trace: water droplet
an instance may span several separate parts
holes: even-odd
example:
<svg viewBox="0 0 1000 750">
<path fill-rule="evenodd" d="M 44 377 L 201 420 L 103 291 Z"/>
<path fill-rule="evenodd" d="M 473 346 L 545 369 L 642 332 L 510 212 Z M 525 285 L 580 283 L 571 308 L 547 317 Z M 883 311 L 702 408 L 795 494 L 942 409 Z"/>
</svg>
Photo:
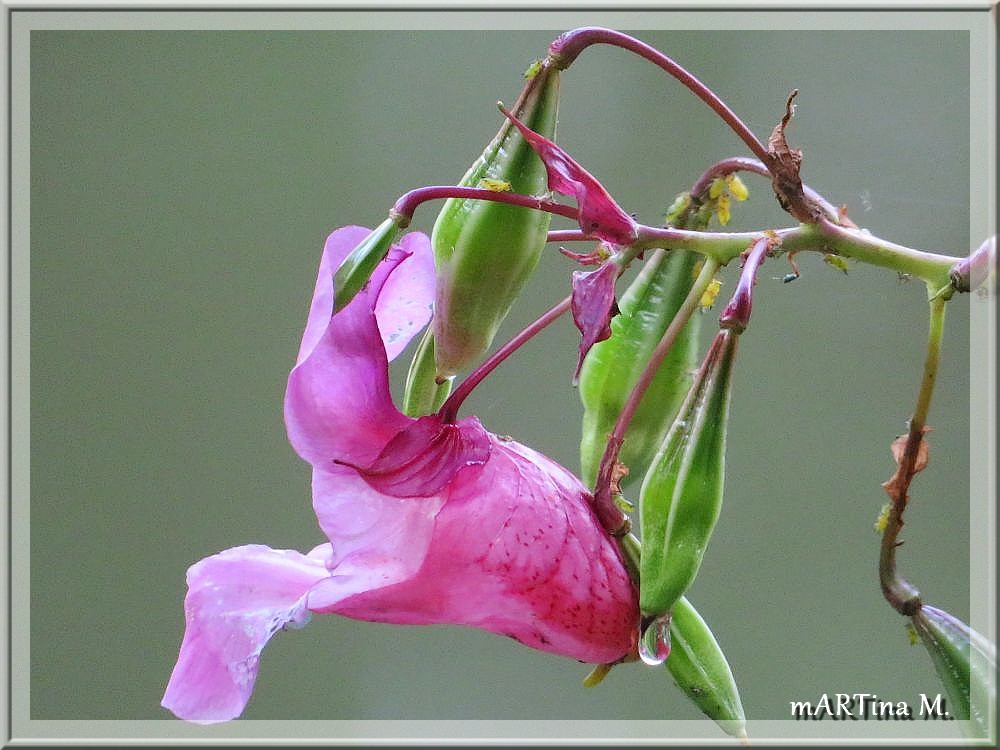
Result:
<svg viewBox="0 0 1000 750">
<path fill-rule="evenodd" d="M 646 624 L 640 635 L 638 647 L 639 656 L 644 663 L 651 666 L 659 666 L 667 660 L 671 649 L 670 636 L 670 627 L 671 617 L 668 613 L 656 617 Z"/>
</svg>

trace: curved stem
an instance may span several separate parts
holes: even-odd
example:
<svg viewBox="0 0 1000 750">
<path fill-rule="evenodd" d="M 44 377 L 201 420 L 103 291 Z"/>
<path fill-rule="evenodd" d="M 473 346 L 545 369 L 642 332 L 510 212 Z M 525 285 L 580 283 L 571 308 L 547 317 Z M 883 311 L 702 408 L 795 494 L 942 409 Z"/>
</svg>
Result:
<svg viewBox="0 0 1000 750">
<path fill-rule="evenodd" d="M 709 189 L 710 184 L 715 178 L 736 172 L 743 171 L 754 173 L 762 176 L 769 177 L 770 173 L 766 165 L 759 160 L 747 157 L 736 156 L 721 160 L 710 166 L 699 178 L 691 188 L 691 195 L 697 197 Z M 830 220 L 839 223 L 842 219 L 840 211 L 819 193 L 808 186 L 803 185 L 804 194 L 821 208 Z"/>
<path fill-rule="evenodd" d="M 901 543 L 897 539 L 904 523 L 903 516 L 908 500 L 908 488 L 914 476 L 923 466 L 917 467 L 920 448 L 926 428 L 926 422 L 940 359 L 946 301 L 940 296 L 930 301 L 930 321 L 927 350 L 922 379 L 916 405 L 910 421 L 905 445 L 893 477 L 883 485 L 890 497 L 890 507 L 886 526 L 881 541 L 879 565 L 879 580 L 884 597 L 897 612 L 907 616 L 913 615 L 921 604 L 918 590 L 896 572 L 896 550 Z"/>
<path fill-rule="evenodd" d="M 566 297 L 533 322 L 495 352 L 467 376 L 444 403 L 438 413 L 444 422 L 454 422 L 457 417 L 457 412 L 466 398 L 478 384 L 515 351 L 571 308 L 571 297 Z"/>
<path fill-rule="evenodd" d="M 766 164 L 770 162 L 771 158 L 766 148 L 743 121 L 706 85 L 674 60 L 652 47 L 624 33 L 602 27 L 582 27 L 562 34 L 550 44 L 549 53 L 558 68 L 565 69 L 570 65 L 583 49 L 594 44 L 607 44 L 631 51 L 656 65 L 678 80 L 722 118 L 750 149 L 757 156 Z"/>
<path fill-rule="evenodd" d="M 484 200 L 531 208 L 577 220 L 580 214 L 576 208 L 551 201 L 510 192 L 457 186 L 426 186 L 407 192 L 398 199 L 390 212 L 390 216 L 396 219 L 401 228 L 408 225 L 418 204 L 432 200 L 452 198 Z"/>
</svg>

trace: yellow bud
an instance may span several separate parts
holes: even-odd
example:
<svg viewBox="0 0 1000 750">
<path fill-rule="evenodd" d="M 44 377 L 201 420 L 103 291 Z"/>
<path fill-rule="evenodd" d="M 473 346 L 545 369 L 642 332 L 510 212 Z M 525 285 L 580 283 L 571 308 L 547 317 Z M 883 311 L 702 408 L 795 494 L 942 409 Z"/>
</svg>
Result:
<svg viewBox="0 0 1000 750">
<path fill-rule="evenodd" d="M 713 278 L 702 294 L 699 305 L 704 309 L 708 309 L 712 307 L 719 293 L 722 286 L 722 281 L 717 278 Z"/>
<path fill-rule="evenodd" d="M 708 194 L 710 199 L 716 199 L 720 197 L 725 190 L 726 185 L 724 180 L 721 178 L 715 178 L 710 185 Z"/>
<path fill-rule="evenodd" d="M 875 531 L 880 534 L 883 534 L 888 524 L 890 508 L 890 504 L 886 503 L 882 507 L 879 515 L 873 526 Z"/>
<path fill-rule="evenodd" d="M 728 187 L 728 191 L 733 198 L 738 201 L 745 201 L 748 197 L 749 193 L 747 188 L 739 176 L 732 174 L 727 177 Z"/>
<path fill-rule="evenodd" d="M 730 202 L 728 194 L 724 194 L 719 197 L 717 201 L 717 214 L 720 224 L 724 226 L 728 224 L 731 217 L 730 208 Z"/>
<path fill-rule="evenodd" d="M 841 256 L 833 254 L 825 254 L 823 257 L 825 262 L 847 275 L 849 268 L 847 260 Z"/>
<path fill-rule="evenodd" d="M 592 670 L 584 679 L 583 682 L 583 687 L 594 687 L 602 682 L 605 677 L 610 671 L 614 664 L 597 664 Z"/>
</svg>

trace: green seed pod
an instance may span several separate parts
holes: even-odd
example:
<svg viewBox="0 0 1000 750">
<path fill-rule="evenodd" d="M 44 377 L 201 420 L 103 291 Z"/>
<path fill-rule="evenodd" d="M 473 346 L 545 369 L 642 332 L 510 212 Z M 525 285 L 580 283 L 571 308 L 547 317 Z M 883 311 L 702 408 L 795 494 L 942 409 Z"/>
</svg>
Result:
<svg viewBox="0 0 1000 750">
<path fill-rule="evenodd" d="M 442 209 L 431 232 L 437 277 L 437 297 L 433 326 L 438 377 L 455 375 L 487 351 L 498 329 L 538 261 L 545 244 L 551 216 L 546 212 L 483 200 L 449 199 Z M 547 192 L 547 172 L 545 166 L 512 123 L 506 118 L 498 133 L 462 179 L 460 186 L 510 190 L 516 193 L 541 196 Z M 514 113 L 529 128 L 550 139 L 554 138 L 558 107 L 559 71 L 545 64 L 527 84 Z"/>
<path fill-rule="evenodd" d="M 646 615 L 655 615 L 669 611 L 695 578 L 720 511 L 724 479 L 725 441 L 732 371 L 739 336 L 731 330 L 722 330 L 716 336 L 697 373 L 693 384 L 646 475 L 640 491 L 640 522 L 642 545 L 640 564 L 640 608 Z"/>
<path fill-rule="evenodd" d="M 961 720 L 971 720 L 963 728 L 963 732 L 970 737 L 988 736 L 989 729 L 996 719 L 989 714 L 996 711 L 996 652 L 994 644 L 961 621 L 944 611 L 927 605 L 922 605 L 912 619 L 913 626 L 930 655 L 948 696 L 947 710 L 950 715 Z"/>
<path fill-rule="evenodd" d="M 675 682 L 688 697 L 710 718 L 729 734 L 735 737 L 746 737 L 746 725 L 744 712 L 738 689 L 729 664 L 717 641 L 705 621 L 685 597 L 681 596 L 674 604 L 670 629 L 671 649 L 666 665 Z"/>
<path fill-rule="evenodd" d="M 584 407 L 580 453 L 582 478 L 586 484 L 593 486 L 609 434 L 651 355 L 690 289 L 694 278 L 693 272 L 700 256 L 690 252 L 657 250 L 619 300 L 620 313 L 611 320 L 612 337 L 593 345 L 585 360 L 579 378 L 579 391 Z M 644 474 L 661 442 L 673 416 L 690 386 L 696 362 L 699 321 L 693 316 L 682 329 L 647 390 L 626 433 L 619 460 L 629 468 L 629 474 L 622 481 L 623 485 Z"/>
</svg>

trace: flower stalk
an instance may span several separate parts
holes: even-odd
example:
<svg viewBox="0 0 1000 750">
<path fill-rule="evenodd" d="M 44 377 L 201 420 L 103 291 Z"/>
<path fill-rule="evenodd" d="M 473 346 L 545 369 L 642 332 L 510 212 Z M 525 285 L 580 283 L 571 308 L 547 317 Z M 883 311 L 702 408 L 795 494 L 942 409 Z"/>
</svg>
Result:
<svg viewBox="0 0 1000 750">
<path fill-rule="evenodd" d="M 926 422 L 940 359 L 946 302 L 942 296 L 930 300 L 930 321 L 927 350 L 921 382 L 916 405 L 910 421 L 904 449 L 897 462 L 897 468 L 892 478 L 883 485 L 890 498 L 890 506 L 885 529 L 882 536 L 879 563 L 879 578 L 883 595 L 892 607 L 901 614 L 911 617 L 919 609 L 921 602 L 918 590 L 896 572 L 896 551 L 902 542 L 896 541 L 904 524 L 903 517 L 908 501 L 908 489 L 913 478 L 926 462 L 926 452 L 921 462 L 921 447 L 927 427 Z"/>
<path fill-rule="evenodd" d="M 416 209 L 420 204 L 434 200 L 453 198 L 483 200 L 535 209 L 577 220 L 579 215 L 578 209 L 557 202 L 511 192 L 481 188 L 442 185 L 421 187 L 407 192 L 398 199 L 389 213 L 401 228 L 408 226 Z"/>
<path fill-rule="evenodd" d="M 566 69 L 584 49 L 595 44 L 606 44 L 619 47 L 634 53 L 659 67 L 679 81 L 712 109 L 763 162 L 767 163 L 771 160 L 765 146 L 739 117 L 705 84 L 670 57 L 629 35 L 610 29 L 598 27 L 581 27 L 562 34 L 550 44 L 549 53 L 559 68 Z"/>
<path fill-rule="evenodd" d="M 519 348 L 570 309 L 571 297 L 566 297 L 543 314 L 495 352 L 466 377 L 442 405 L 438 415 L 445 423 L 456 422 L 458 411 L 469 394 L 498 366 Z"/>
</svg>

